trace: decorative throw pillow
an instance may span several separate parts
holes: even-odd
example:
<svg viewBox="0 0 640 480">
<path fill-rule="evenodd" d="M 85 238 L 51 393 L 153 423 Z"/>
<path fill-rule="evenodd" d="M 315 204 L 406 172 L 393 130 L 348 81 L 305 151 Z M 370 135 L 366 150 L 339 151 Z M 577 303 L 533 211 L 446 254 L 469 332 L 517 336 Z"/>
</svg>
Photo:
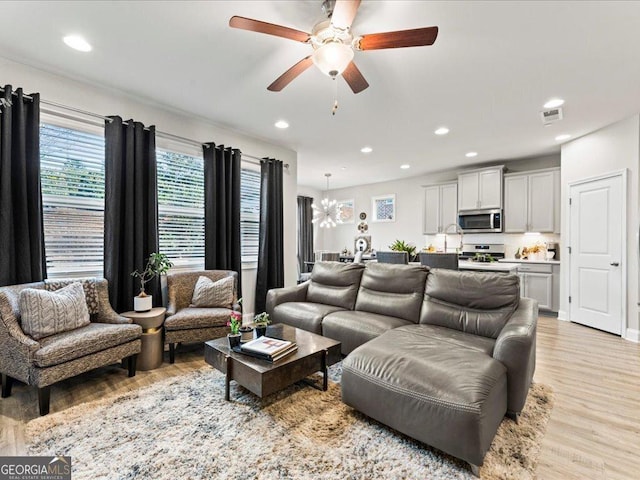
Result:
<svg viewBox="0 0 640 480">
<path fill-rule="evenodd" d="M 24 332 L 36 340 L 55 334 L 81 327 L 90 324 L 90 319 L 83 287 L 81 283 L 77 282 L 55 291 L 26 288 L 20 292 L 20 299 L 21 325 Z"/>
<path fill-rule="evenodd" d="M 200 276 L 195 286 L 192 298 L 191 306 L 196 307 L 211 307 L 232 308 L 233 298 L 234 277 L 226 277 L 214 282 L 209 277 Z"/>
</svg>

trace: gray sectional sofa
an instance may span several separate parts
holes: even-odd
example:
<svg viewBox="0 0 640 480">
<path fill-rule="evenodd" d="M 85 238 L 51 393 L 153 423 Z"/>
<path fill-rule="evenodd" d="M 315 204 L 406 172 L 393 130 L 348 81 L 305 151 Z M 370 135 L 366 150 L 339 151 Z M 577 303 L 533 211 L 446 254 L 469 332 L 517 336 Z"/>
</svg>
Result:
<svg viewBox="0 0 640 480">
<path fill-rule="evenodd" d="M 365 265 L 322 262 L 315 264 L 310 280 L 295 287 L 270 290 L 267 297 L 267 311 L 274 320 L 340 340 L 345 355 L 341 385 L 343 401 L 367 415 L 405 434 L 468 462 L 476 473 L 490 446 L 498 426 L 506 413 L 516 420 L 524 405 L 535 369 L 535 346 L 538 311 L 535 300 L 520 297 L 518 276 L 514 275 L 455 271 L 410 265 L 370 264 Z"/>
</svg>

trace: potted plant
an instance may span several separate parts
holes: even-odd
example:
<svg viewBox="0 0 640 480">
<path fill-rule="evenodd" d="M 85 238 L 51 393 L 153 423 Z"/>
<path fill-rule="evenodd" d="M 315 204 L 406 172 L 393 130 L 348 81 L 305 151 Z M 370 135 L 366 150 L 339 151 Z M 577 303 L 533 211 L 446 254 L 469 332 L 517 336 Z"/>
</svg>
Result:
<svg viewBox="0 0 640 480">
<path fill-rule="evenodd" d="M 416 254 L 416 246 L 406 242 L 399 240 L 397 240 L 389 246 L 390 250 L 400 252 L 406 252 L 408 255 L 408 261 L 413 261 Z"/>
<path fill-rule="evenodd" d="M 230 333 L 227 334 L 228 341 L 230 350 L 241 345 L 241 337 L 240 329 L 242 322 L 242 313 L 237 311 L 231 311 L 229 319 L 226 325 L 230 327 Z"/>
<path fill-rule="evenodd" d="M 244 343 L 253 339 L 253 327 L 247 325 L 243 325 L 239 327 L 239 332 L 241 335 L 241 343 Z M 234 311 L 235 311 L 241 314 L 242 312 L 242 303 L 243 299 L 239 298 L 234 306 Z"/>
<path fill-rule="evenodd" d="M 271 323 L 269 315 L 265 312 L 262 312 L 254 317 L 254 321 L 256 334 L 256 338 L 266 335 L 267 324 Z"/>
<path fill-rule="evenodd" d="M 144 312 L 149 311 L 152 307 L 152 295 L 147 295 L 145 291 L 145 284 L 152 280 L 154 278 L 159 275 L 166 274 L 173 264 L 164 253 L 151 253 L 144 270 L 140 271 L 136 270 L 130 274 L 131 276 L 139 278 L 141 285 L 140 293 L 134 299 L 134 310 L 137 312 Z"/>
</svg>

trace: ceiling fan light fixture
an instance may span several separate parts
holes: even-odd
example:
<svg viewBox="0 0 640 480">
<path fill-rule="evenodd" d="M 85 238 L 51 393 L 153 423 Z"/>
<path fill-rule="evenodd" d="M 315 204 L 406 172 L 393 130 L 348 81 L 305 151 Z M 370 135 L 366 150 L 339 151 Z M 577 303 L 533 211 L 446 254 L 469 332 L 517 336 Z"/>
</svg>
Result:
<svg viewBox="0 0 640 480">
<path fill-rule="evenodd" d="M 326 75 L 333 77 L 339 75 L 344 71 L 354 58 L 354 50 L 348 45 L 334 41 L 329 41 L 316 49 L 312 56 L 313 63 Z"/>
</svg>

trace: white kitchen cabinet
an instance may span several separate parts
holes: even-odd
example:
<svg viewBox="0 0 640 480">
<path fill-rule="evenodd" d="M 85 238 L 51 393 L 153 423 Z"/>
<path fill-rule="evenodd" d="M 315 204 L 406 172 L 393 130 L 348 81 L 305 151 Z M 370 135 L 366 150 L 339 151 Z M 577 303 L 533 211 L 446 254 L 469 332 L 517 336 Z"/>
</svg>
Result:
<svg viewBox="0 0 640 480">
<path fill-rule="evenodd" d="M 433 234 L 444 233 L 445 228 L 452 223 L 457 223 L 457 202 L 458 198 L 457 193 L 457 182 L 443 184 L 426 186 L 424 192 L 423 215 L 423 234 Z"/>
<path fill-rule="evenodd" d="M 505 207 L 504 216 L 504 233 L 540 232 L 545 233 L 559 231 L 558 205 L 559 201 L 559 169 L 551 169 L 537 172 L 531 172 L 505 175 L 504 180 Z"/>
<path fill-rule="evenodd" d="M 518 267 L 518 275 L 520 279 L 521 296 L 531 298 L 537 300 L 539 309 L 557 312 L 559 307 L 559 284 L 558 280 L 559 274 L 559 266 L 548 264 L 520 264 Z"/>
<path fill-rule="evenodd" d="M 502 208 L 503 180 L 503 166 L 498 166 L 461 173 L 458 177 L 458 210 L 464 210 L 488 209 L 495 208 Z"/>
</svg>

